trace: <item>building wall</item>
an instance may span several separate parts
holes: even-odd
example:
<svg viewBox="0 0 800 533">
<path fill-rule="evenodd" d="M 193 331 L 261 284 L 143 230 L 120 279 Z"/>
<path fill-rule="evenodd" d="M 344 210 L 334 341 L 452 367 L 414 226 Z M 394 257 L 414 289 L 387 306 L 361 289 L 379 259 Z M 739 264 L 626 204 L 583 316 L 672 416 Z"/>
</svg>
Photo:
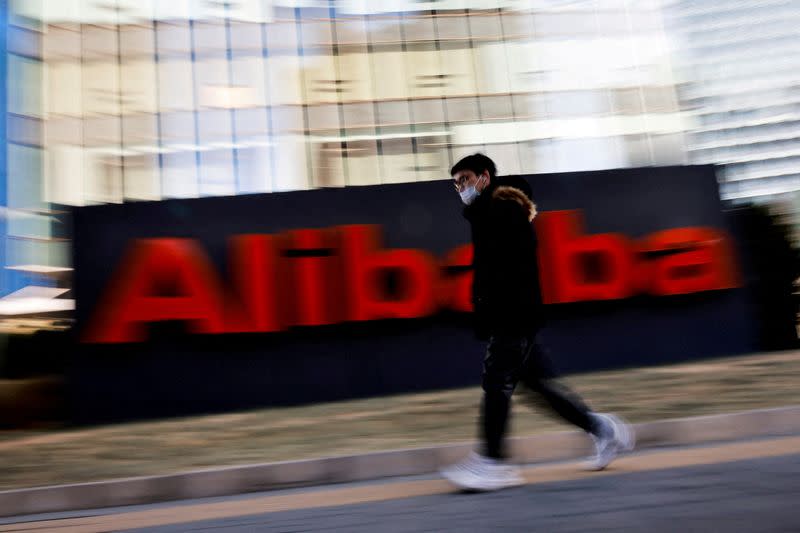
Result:
<svg viewBox="0 0 800 533">
<path fill-rule="evenodd" d="M 7 157 L 5 147 L 6 143 L 7 101 L 7 91 L 8 77 L 4 74 L 2 83 L 0 87 L 0 147 L 4 147 L 0 151 L 0 208 L 7 212 Z M 5 267 L 7 263 L 7 222 L 4 215 L 0 220 L 0 266 L 3 270 L 0 274 L 0 294 L 6 294 L 9 284 Z M 6 53 L 8 8 L 6 0 L 0 0 L 0 72 L 6 73 Z"/>
<path fill-rule="evenodd" d="M 557 2 L 508 2 L 492 9 L 453 9 L 444 1 L 437 11 L 400 11 L 406 4 L 341 2 L 329 8 L 314 8 L 315 2 L 234 3 L 225 10 L 209 12 L 184 1 L 168 13 L 154 3 L 149 18 L 142 4 L 116 3 L 117 8 L 100 14 L 73 0 L 82 15 L 64 11 L 44 14 L 45 126 L 47 200 L 71 205 L 428 180 L 447 177 L 447 167 L 461 155 L 480 150 L 497 159 L 501 173 L 562 171 L 684 162 L 682 116 L 679 112 L 657 2 L 581 3 L 566 9 Z M 474 7 L 499 5 L 495 2 L 472 2 Z"/>
<path fill-rule="evenodd" d="M 765 200 L 800 189 L 800 74 L 800 48 L 796 36 L 800 21 L 800 3 L 790 0 L 695 2 L 681 0 L 669 2 L 667 10 L 670 31 L 676 46 L 676 57 L 682 82 L 680 95 L 683 106 L 693 114 L 693 126 L 690 138 L 690 160 L 696 163 L 712 163 L 724 166 L 720 171 L 722 197 L 734 200 L 761 197 Z"/>
<path fill-rule="evenodd" d="M 53 241 L 48 206 L 44 199 L 43 180 L 44 147 L 42 138 L 44 110 L 43 67 L 40 50 L 41 37 L 36 24 L 31 25 L 16 15 L 4 0 L 0 3 L 2 35 L 0 39 L 0 69 L 3 73 L 3 88 L 0 100 L 2 158 L 0 164 L 0 181 L 3 237 L 1 265 L 3 269 L 0 295 L 5 295 L 36 281 L 50 285 L 50 279 L 38 280 L 29 267 L 36 264 L 63 263 L 66 259 L 66 243 Z"/>
<path fill-rule="evenodd" d="M 195 0 L 73 0 L 43 1 L 9 0 L 7 71 L 8 136 L 7 233 L 4 265 L 21 271 L 14 286 L 55 282 L 68 286 L 62 271 L 72 266 L 63 206 L 446 179 L 448 166 L 465 154 L 481 150 L 495 159 L 502 174 L 568 171 L 685 163 L 685 119 L 679 108 L 658 0 L 561 2 L 556 0 L 439 1 L 424 10 L 412 1 L 237 0 L 222 4 Z"/>
</svg>

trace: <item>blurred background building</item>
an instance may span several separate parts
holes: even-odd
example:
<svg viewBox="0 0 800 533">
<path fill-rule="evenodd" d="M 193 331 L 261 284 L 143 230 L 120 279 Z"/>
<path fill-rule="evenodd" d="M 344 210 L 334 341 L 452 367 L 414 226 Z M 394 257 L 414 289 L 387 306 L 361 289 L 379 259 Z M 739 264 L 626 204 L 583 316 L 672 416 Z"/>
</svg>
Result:
<svg viewBox="0 0 800 533">
<path fill-rule="evenodd" d="M 8 147 L 3 190 L 5 230 L 3 296 L 28 285 L 69 288 L 70 256 L 63 206 L 446 179 L 451 163 L 466 154 L 481 150 L 496 160 L 501 174 L 552 172 L 700 162 L 725 164 L 723 194 L 729 199 L 791 191 L 798 185 L 797 160 L 791 144 L 797 136 L 798 76 L 791 68 L 800 60 L 792 34 L 800 16 L 798 2 L 627 0 L 7 0 L 2 3 L 6 69 L 5 122 Z"/>
<path fill-rule="evenodd" d="M 666 4 L 667 23 L 676 48 L 675 60 L 680 81 L 679 95 L 683 108 L 692 115 L 692 127 L 689 133 L 689 158 L 692 163 L 712 163 L 720 165 L 721 192 L 724 198 L 735 200 L 758 197 L 762 200 L 774 200 L 800 189 L 800 50 L 797 34 L 800 27 L 800 2 L 789 0 L 744 1 L 736 0 L 705 2 L 694 0 L 676 0 Z"/>
</svg>

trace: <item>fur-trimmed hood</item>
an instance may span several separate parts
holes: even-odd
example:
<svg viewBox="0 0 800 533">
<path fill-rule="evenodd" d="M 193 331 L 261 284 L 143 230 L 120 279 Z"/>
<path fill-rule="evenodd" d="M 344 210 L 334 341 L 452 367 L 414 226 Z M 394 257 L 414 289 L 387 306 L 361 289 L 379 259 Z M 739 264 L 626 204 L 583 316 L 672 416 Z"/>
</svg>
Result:
<svg viewBox="0 0 800 533">
<path fill-rule="evenodd" d="M 508 186 L 498 186 L 492 193 L 492 200 L 507 201 L 516 203 L 527 212 L 528 218 L 529 221 L 533 221 L 537 213 L 536 205 L 527 197 L 525 193 L 516 187 Z"/>
</svg>

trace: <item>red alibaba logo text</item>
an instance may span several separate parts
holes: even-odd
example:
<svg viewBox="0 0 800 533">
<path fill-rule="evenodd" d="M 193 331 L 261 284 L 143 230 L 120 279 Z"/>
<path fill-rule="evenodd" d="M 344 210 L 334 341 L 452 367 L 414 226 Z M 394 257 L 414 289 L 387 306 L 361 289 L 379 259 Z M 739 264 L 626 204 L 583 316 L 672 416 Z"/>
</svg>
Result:
<svg viewBox="0 0 800 533">
<path fill-rule="evenodd" d="M 173 238 L 140 239 L 133 242 L 93 313 L 82 340 L 101 343 L 138 342 L 147 339 L 147 323 L 163 321 L 185 321 L 191 333 L 277 332 L 293 326 L 310 326 L 394 318 L 420 318 L 444 309 L 469 312 L 472 275 L 468 268 L 472 255 L 471 245 L 460 246 L 440 260 L 422 249 L 381 249 L 379 226 L 355 225 L 322 230 L 301 229 L 278 235 L 250 234 L 232 236 L 229 246 L 228 280 L 225 284 L 197 240 Z M 542 290 L 545 303 L 624 299 L 635 294 L 672 295 L 733 288 L 739 285 L 729 239 L 721 230 L 699 227 L 663 230 L 635 241 L 620 234 L 583 235 L 579 211 L 556 211 L 541 213 L 536 221 Z"/>
</svg>

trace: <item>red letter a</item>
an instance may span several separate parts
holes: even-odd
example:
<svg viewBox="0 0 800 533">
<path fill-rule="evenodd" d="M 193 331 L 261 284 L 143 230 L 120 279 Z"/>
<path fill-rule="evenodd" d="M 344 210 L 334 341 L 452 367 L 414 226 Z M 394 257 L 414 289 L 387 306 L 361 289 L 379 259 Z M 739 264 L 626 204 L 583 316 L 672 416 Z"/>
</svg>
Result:
<svg viewBox="0 0 800 533">
<path fill-rule="evenodd" d="M 206 255 L 191 239 L 159 238 L 136 240 L 124 257 L 121 271 L 112 279 L 93 316 L 83 340 L 90 342 L 120 343 L 141 341 L 146 339 L 145 324 L 158 321 L 183 320 L 188 322 L 192 332 L 203 333 L 220 333 L 224 331 L 223 309 L 224 299 L 220 283 Z"/>
</svg>

